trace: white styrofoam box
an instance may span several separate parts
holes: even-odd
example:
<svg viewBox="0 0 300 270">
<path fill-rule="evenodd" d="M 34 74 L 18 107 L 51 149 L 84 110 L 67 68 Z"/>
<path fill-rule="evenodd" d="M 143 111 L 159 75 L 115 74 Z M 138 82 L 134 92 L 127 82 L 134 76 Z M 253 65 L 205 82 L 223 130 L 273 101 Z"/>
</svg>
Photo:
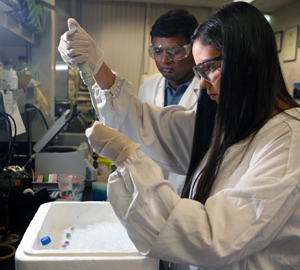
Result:
<svg viewBox="0 0 300 270">
<path fill-rule="evenodd" d="M 136 249 L 132 250 L 62 250 L 56 247 L 60 246 L 61 235 L 56 235 L 52 233 L 77 224 L 79 226 L 86 226 L 90 224 L 105 222 L 120 222 L 116 216 L 109 202 L 74 202 L 52 202 L 41 205 L 27 229 L 15 254 L 16 270 L 30 270 L 35 269 L 44 270 L 63 269 L 110 270 L 155 270 L 159 269 L 159 260 L 146 256 L 141 255 Z M 51 235 L 53 249 L 45 249 L 41 246 L 40 239 L 49 234 Z M 111 236 L 107 235 L 108 239 Z"/>
</svg>

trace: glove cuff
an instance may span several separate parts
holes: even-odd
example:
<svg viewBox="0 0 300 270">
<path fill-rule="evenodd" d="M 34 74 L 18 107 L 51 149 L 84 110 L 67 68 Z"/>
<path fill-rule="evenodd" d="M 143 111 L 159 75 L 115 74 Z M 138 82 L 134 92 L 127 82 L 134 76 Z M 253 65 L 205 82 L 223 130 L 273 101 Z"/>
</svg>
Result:
<svg viewBox="0 0 300 270">
<path fill-rule="evenodd" d="M 103 63 L 104 59 L 104 53 L 98 46 L 97 51 L 98 49 L 97 53 L 99 56 L 98 60 L 97 61 L 94 66 L 94 69 L 92 71 L 92 76 L 95 76 L 99 71 Z"/>
<path fill-rule="evenodd" d="M 124 149 L 123 150 L 116 159 L 112 162 L 118 167 L 134 152 L 139 149 L 140 149 L 140 144 L 138 144 L 134 142 L 132 142 L 129 146 Z"/>
<path fill-rule="evenodd" d="M 128 157 L 134 152 L 139 149 L 140 149 L 140 147 L 141 145 L 137 143 L 133 142 L 130 146 L 130 150 L 128 156 Z"/>
</svg>

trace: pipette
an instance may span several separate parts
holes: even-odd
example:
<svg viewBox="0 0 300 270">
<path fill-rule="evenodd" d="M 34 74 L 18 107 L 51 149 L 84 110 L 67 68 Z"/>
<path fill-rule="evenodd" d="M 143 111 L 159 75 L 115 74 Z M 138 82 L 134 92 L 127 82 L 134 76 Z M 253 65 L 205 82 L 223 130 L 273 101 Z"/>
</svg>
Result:
<svg viewBox="0 0 300 270">
<path fill-rule="evenodd" d="M 89 65 L 87 61 L 83 61 L 85 62 L 78 63 L 78 67 L 80 71 L 80 76 L 84 83 L 88 88 L 90 95 L 93 107 L 94 107 L 96 114 L 98 120 L 100 121 L 100 117 L 99 112 L 95 98 L 92 90 L 92 86 L 94 83 L 94 82 L 91 71 Z M 72 36 L 77 30 L 76 25 L 72 24 L 71 24 L 69 25 L 68 26 L 69 30 L 67 33 L 67 34 Z"/>
</svg>

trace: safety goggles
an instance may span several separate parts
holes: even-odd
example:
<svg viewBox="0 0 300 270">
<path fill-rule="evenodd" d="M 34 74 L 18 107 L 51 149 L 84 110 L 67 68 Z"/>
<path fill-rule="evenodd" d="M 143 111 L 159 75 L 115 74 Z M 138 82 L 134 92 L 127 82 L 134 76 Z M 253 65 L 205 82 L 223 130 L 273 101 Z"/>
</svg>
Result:
<svg viewBox="0 0 300 270">
<path fill-rule="evenodd" d="M 171 45 L 173 46 L 165 45 L 155 45 L 149 46 L 148 50 L 150 57 L 157 61 L 161 61 L 165 54 L 167 58 L 172 61 L 176 61 L 181 60 L 185 58 L 190 54 L 191 50 L 191 44 L 187 44 L 189 45 Z"/>
<path fill-rule="evenodd" d="M 193 67 L 193 70 L 196 76 L 200 81 L 201 77 L 206 81 L 210 83 L 214 83 L 220 79 L 221 77 L 221 65 L 222 55 L 219 56 L 211 59 L 208 59 L 200 63 Z"/>
</svg>

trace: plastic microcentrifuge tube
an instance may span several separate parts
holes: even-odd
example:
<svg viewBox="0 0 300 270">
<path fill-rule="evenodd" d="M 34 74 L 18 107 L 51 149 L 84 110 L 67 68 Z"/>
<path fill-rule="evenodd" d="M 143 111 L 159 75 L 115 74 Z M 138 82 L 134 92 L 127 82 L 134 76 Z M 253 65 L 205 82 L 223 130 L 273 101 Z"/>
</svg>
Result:
<svg viewBox="0 0 300 270">
<path fill-rule="evenodd" d="M 69 241 L 65 241 L 65 245 L 69 245 Z"/>
<path fill-rule="evenodd" d="M 67 246 L 63 244 L 64 245 L 61 245 L 62 250 L 63 249 L 66 249 Z"/>
<path fill-rule="evenodd" d="M 42 244 L 44 248 L 53 249 L 53 247 L 51 243 L 51 238 L 48 236 L 46 236 L 42 238 L 41 241 Z"/>
<path fill-rule="evenodd" d="M 75 228 L 73 227 L 70 228 L 70 233 L 73 234 L 75 230 Z"/>
<path fill-rule="evenodd" d="M 67 239 L 71 239 L 71 234 L 69 233 L 67 233 L 66 236 Z"/>
</svg>

